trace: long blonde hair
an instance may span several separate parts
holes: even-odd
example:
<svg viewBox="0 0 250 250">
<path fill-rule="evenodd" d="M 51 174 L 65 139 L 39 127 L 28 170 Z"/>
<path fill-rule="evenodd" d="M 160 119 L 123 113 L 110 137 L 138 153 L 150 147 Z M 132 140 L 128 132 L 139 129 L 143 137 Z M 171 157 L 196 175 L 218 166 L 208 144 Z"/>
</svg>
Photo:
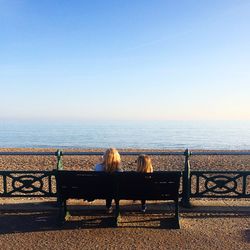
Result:
<svg viewBox="0 0 250 250">
<path fill-rule="evenodd" d="M 119 153 L 118 152 L 115 148 L 111 148 L 107 149 L 105 153 L 104 153 L 102 165 L 104 166 L 104 171 L 107 172 L 114 172 L 119 170 L 119 166 L 121 162 L 121 158 Z"/>
<path fill-rule="evenodd" d="M 146 155 L 142 155 L 144 154 L 140 155 L 139 155 L 137 159 L 137 170 L 138 172 L 151 173 L 153 172 L 153 169 L 150 157 Z"/>
</svg>

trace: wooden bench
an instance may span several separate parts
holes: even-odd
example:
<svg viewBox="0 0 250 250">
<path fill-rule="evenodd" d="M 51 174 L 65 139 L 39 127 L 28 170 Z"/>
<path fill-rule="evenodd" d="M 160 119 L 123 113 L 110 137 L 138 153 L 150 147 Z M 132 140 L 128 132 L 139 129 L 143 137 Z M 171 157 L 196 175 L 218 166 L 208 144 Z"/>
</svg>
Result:
<svg viewBox="0 0 250 250">
<path fill-rule="evenodd" d="M 58 200 L 61 202 L 60 217 L 62 221 L 63 221 L 68 219 L 69 213 L 67 209 L 67 199 L 83 199 L 87 200 L 102 199 L 114 199 L 116 204 L 115 217 L 115 225 L 118 226 L 121 219 L 120 212 L 120 207 L 119 200 L 173 200 L 175 203 L 175 217 L 177 228 L 180 228 L 179 219 L 179 188 L 181 173 L 180 171 L 144 173 L 132 172 L 118 172 L 110 174 L 105 172 L 83 171 L 74 171 L 60 170 L 55 172 L 57 185 Z"/>
</svg>

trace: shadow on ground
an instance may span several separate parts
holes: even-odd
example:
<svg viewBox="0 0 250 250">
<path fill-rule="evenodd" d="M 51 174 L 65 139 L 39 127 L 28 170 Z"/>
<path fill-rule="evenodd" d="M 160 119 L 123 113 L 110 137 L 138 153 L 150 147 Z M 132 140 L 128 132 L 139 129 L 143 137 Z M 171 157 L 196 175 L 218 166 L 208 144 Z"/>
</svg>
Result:
<svg viewBox="0 0 250 250">
<path fill-rule="evenodd" d="M 29 232 L 66 230 L 83 229 L 88 229 L 109 228 L 114 226 L 114 217 L 105 213 L 102 206 L 70 206 L 70 211 L 71 215 L 70 220 L 65 223 L 61 226 L 58 225 L 58 208 L 45 203 L 45 206 L 21 204 L 8 204 L 8 206 L 2 205 L 0 207 L 0 234 L 7 234 Z M 155 204 L 149 204 L 147 213 L 145 214 L 140 213 L 138 204 L 136 205 L 125 205 L 121 207 L 122 214 L 122 219 L 119 225 L 120 228 L 140 228 L 163 229 L 173 229 L 177 227 L 176 221 L 173 217 L 173 205 L 164 206 L 157 210 Z M 180 217 L 184 220 L 187 218 L 199 218 L 197 219 L 221 217 L 234 218 L 244 217 L 249 218 L 250 214 L 249 207 L 243 207 L 231 209 L 212 206 L 206 206 L 187 209 L 181 209 Z M 250 231 L 248 228 L 245 232 L 245 237 L 247 242 L 250 242 Z"/>
<path fill-rule="evenodd" d="M 1 212 L 0 217 L 1 224 L 0 227 L 0 234 L 22 233 L 25 232 L 50 231 L 63 230 L 82 229 L 107 228 L 114 227 L 114 217 L 111 215 L 107 215 L 102 211 L 72 211 L 71 214 L 70 220 L 59 226 L 57 218 L 58 218 L 58 213 L 54 211 L 38 212 L 13 212 Z M 124 228 L 136 228 L 134 227 L 143 228 L 162 228 L 169 229 L 176 228 L 175 220 L 171 218 L 163 218 L 161 213 L 161 217 L 157 217 L 157 214 L 136 214 L 128 215 L 124 213 L 119 227 Z"/>
</svg>

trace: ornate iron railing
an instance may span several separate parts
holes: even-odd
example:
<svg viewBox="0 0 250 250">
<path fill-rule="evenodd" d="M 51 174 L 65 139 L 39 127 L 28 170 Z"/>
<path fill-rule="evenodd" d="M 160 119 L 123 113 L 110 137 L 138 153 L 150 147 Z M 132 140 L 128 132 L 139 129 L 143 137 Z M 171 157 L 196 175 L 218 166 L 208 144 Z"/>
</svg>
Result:
<svg viewBox="0 0 250 250">
<path fill-rule="evenodd" d="M 190 193 L 190 197 L 197 198 L 250 198 L 250 171 L 191 171 L 190 177 L 191 179 Z"/>
<path fill-rule="evenodd" d="M 168 152 L 144 152 L 120 152 L 121 155 L 138 155 L 142 153 L 150 155 L 174 155 L 185 156 L 181 197 L 182 195 L 182 202 L 184 206 L 190 206 L 190 198 L 250 198 L 250 171 L 191 171 L 189 159 L 191 155 L 250 155 L 250 151 L 222 151 L 192 152 L 187 149 L 186 151 Z M 0 171 L 0 197 L 56 197 L 56 183 L 54 173 L 53 171 Z M 59 150 L 55 152 L 0 152 L 0 156 L 22 155 L 37 156 L 57 156 L 57 170 L 63 169 L 63 164 L 62 160 L 63 156 L 81 156 L 102 155 L 102 152 L 63 152 Z"/>
<path fill-rule="evenodd" d="M 56 184 L 54 172 L 50 171 L 0 171 L 0 197 L 56 197 L 57 195 L 56 188 Z"/>
<path fill-rule="evenodd" d="M 185 163 L 183 175 L 183 179 L 182 202 L 183 206 L 187 207 L 191 207 L 190 198 L 250 198 L 250 182 L 249 177 L 250 171 L 191 171 L 190 163 L 189 159 L 191 155 L 222 155 L 220 156 L 227 155 L 241 156 L 244 155 L 250 155 L 250 151 L 235 151 L 225 152 L 219 151 L 197 152 L 192 152 L 186 149 L 184 153 L 185 157 Z"/>
</svg>

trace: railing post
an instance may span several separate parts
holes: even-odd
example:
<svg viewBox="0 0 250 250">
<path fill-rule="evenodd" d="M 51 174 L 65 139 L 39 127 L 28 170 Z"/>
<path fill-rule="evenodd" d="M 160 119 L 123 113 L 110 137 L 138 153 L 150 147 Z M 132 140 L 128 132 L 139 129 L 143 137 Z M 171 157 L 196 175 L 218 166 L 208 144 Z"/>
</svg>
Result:
<svg viewBox="0 0 250 250">
<path fill-rule="evenodd" d="M 187 148 L 184 153 L 185 159 L 185 163 L 183 175 L 183 185 L 182 190 L 183 188 L 182 194 L 182 198 L 181 202 L 183 207 L 189 208 L 191 207 L 190 200 L 190 190 L 191 186 L 190 171 L 190 166 L 189 157 L 191 154 L 191 153 Z"/>
<path fill-rule="evenodd" d="M 61 150 L 57 150 L 56 154 L 57 158 L 57 170 L 63 170 L 62 153 L 63 154 Z"/>
<path fill-rule="evenodd" d="M 57 171 L 63 170 L 62 154 L 62 151 L 61 150 L 57 150 L 55 154 L 57 158 Z M 61 197 L 59 192 L 58 185 L 56 182 L 57 196 L 57 206 L 61 208 L 62 206 L 62 201 L 60 197 Z"/>
</svg>

